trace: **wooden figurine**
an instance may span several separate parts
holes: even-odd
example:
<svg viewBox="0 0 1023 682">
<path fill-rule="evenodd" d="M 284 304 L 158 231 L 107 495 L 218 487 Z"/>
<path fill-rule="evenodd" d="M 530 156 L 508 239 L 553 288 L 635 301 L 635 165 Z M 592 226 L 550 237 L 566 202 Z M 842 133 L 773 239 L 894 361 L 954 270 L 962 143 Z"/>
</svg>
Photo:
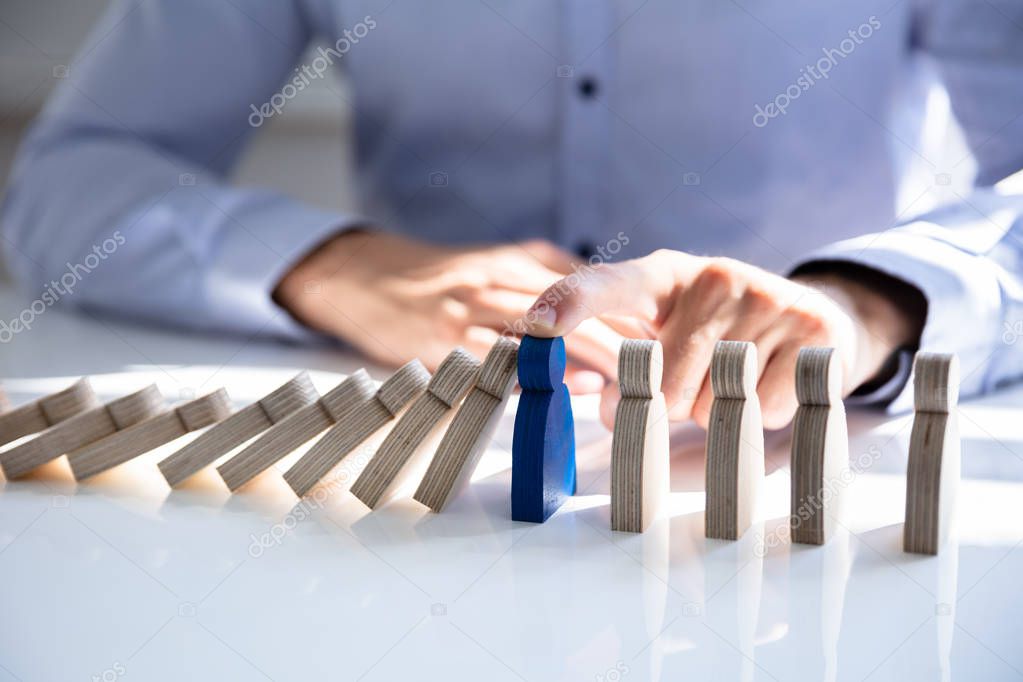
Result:
<svg viewBox="0 0 1023 682">
<path fill-rule="evenodd" d="M 359 369 L 313 403 L 298 409 L 269 428 L 253 442 L 218 467 L 217 471 L 231 491 L 235 491 L 290 453 L 336 423 L 343 421 L 352 410 L 372 396 L 375 388 L 374 383 L 364 369 Z"/>
<path fill-rule="evenodd" d="M 764 439 L 760 406 L 756 391 L 758 366 L 755 345 L 749 342 L 719 341 L 715 347 L 711 364 L 711 383 L 713 400 L 707 437 L 705 534 L 709 538 L 736 540 L 746 531 L 754 519 L 764 480 Z"/>
<path fill-rule="evenodd" d="M 959 366 L 957 355 L 925 352 L 917 352 L 914 362 L 914 419 L 910 439 L 907 478 L 906 505 L 903 545 L 906 552 L 936 555 L 947 540 L 951 530 L 961 471 L 961 446 L 958 422 Z"/>
<path fill-rule="evenodd" d="M 279 422 L 301 408 L 308 406 L 320 398 L 307 373 L 303 371 L 287 382 L 257 401 L 238 411 L 209 429 L 179 450 L 158 463 L 158 467 L 170 486 L 175 486 L 225 454 Z"/>
<path fill-rule="evenodd" d="M 842 400 L 842 369 L 839 357 L 833 348 L 805 347 L 798 354 L 795 375 L 795 387 L 799 405 L 794 417 L 792 434 L 790 534 L 791 542 L 820 545 L 828 541 L 842 522 L 842 492 L 848 468 L 848 439 L 845 410 Z"/>
<path fill-rule="evenodd" d="M 0 446 L 30 434 L 39 432 L 72 416 L 99 406 L 99 401 L 87 379 L 82 378 L 67 388 L 29 403 L 14 408 L 0 415 Z"/>
<path fill-rule="evenodd" d="M 436 512 L 442 511 L 446 504 L 466 486 L 484 451 L 492 439 L 515 381 L 518 344 L 502 336 L 490 350 L 482 365 L 478 380 L 459 408 L 440 444 L 413 498 Z"/>
<path fill-rule="evenodd" d="M 230 402 L 225 389 L 219 390 L 185 403 L 168 411 L 135 424 L 69 453 L 68 458 L 75 479 L 79 481 L 100 473 L 174 440 L 188 433 L 216 423 L 230 415 Z"/>
<path fill-rule="evenodd" d="M 400 368 L 382 384 L 372 397 L 352 409 L 345 420 L 334 425 L 284 474 L 284 479 L 298 496 L 305 496 L 328 472 L 361 444 L 397 417 L 411 402 L 425 391 L 431 375 L 419 360 L 413 360 Z"/>
<path fill-rule="evenodd" d="M 511 511 L 513 520 L 543 523 L 576 491 L 576 475 L 574 425 L 569 392 L 563 381 L 566 365 L 565 345 L 562 338 L 537 338 L 526 335 L 520 343 L 517 370 L 519 383 L 522 389 L 514 423 L 511 495 Z"/>
<path fill-rule="evenodd" d="M 480 369 L 479 361 L 462 348 L 457 348 L 445 358 L 430 381 L 425 392 L 416 399 L 387 435 L 380 447 L 351 487 L 352 494 L 373 510 L 384 503 L 407 481 L 422 471 L 421 465 L 427 461 L 430 454 L 425 446 L 432 440 L 431 436 L 444 426 L 453 410 L 475 381 Z"/>
<path fill-rule="evenodd" d="M 144 389 L 65 419 L 44 430 L 27 442 L 0 454 L 0 467 L 8 479 L 18 478 L 47 462 L 155 416 L 161 411 L 164 399 L 155 385 L 150 385 Z"/>
<path fill-rule="evenodd" d="M 667 411 L 664 397 L 660 390 L 663 370 L 663 351 L 660 342 L 653 340 L 624 340 L 620 350 L 618 372 L 621 397 L 615 416 L 611 461 L 611 529 L 619 531 L 643 533 L 655 517 L 667 495 L 669 487 L 669 440 Z"/>
</svg>

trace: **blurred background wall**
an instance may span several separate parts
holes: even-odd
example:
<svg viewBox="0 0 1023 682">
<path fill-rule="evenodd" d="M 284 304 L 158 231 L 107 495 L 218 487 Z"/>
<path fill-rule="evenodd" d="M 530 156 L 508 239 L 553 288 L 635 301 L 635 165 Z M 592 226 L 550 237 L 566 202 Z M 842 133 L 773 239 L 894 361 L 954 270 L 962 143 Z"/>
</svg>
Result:
<svg viewBox="0 0 1023 682">
<path fill-rule="evenodd" d="M 291 103 L 280 116 L 275 116 L 261 127 L 245 154 L 232 180 L 237 183 L 273 187 L 324 208 L 343 209 L 352 206 L 348 136 L 348 111 L 344 98 L 345 84 L 336 69 L 330 77 L 316 81 Z M 0 199 L 4 194 L 19 140 L 51 91 L 61 80 L 55 76 L 70 64 L 89 30 L 111 0 L 0 0 Z M 0 270 L 0 280 L 7 276 Z"/>
</svg>

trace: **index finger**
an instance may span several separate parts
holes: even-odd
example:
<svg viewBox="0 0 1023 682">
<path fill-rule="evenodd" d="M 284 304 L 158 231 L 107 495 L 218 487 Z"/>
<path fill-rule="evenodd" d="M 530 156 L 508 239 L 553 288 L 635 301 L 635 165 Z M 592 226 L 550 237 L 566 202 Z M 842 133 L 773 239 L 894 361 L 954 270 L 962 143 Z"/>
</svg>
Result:
<svg viewBox="0 0 1023 682">
<path fill-rule="evenodd" d="M 645 257 L 613 264 L 602 264 L 577 271 L 556 282 L 545 290 L 525 315 L 527 334 L 543 337 L 563 336 L 571 332 L 587 319 L 607 314 L 627 315 L 651 322 L 661 318 L 679 281 L 677 264 L 660 251 Z M 677 257 L 685 258 L 685 254 L 675 253 Z"/>
</svg>

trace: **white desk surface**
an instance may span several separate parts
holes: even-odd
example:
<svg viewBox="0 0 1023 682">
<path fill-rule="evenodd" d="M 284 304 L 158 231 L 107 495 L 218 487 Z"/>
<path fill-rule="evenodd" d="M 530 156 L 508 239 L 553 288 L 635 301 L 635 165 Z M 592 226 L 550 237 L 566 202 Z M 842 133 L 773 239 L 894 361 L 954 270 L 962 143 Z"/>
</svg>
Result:
<svg viewBox="0 0 1023 682">
<path fill-rule="evenodd" d="M 769 434 L 766 519 L 737 543 L 703 539 L 703 434 L 686 426 L 673 434 L 672 491 L 668 516 L 643 536 L 609 532 L 609 435 L 597 424 L 594 399 L 576 400 L 579 494 L 543 526 L 509 520 L 511 407 L 469 490 L 445 514 L 433 515 L 408 498 L 370 514 L 343 486 L 355 465 L 342 464 L 312 502 L 298 502 L 279 475 L 297 453 L 235 496 L 209 470 L 182 489 L 169 490 L 154 464 L 182 442 L 149 454 L 78 486 L 62 458 L 28 480 L 1 484 L 0 507 L 0 679 L 261 680 L 357 679 L 370 680 L 820 680 L 1017 679 L 1023 677 L 1023 548 L 1023 392 L 1017 389 L 962 406 L 964 480 L 960 493 L 958 538 L 936 559 L 901 552 L 905 467 L 910 418 L 851 412 L 851 456 L 869 464 L 847 488 L 851 510 L 847 531 L 823 548 L 775 544 L 760 558 L 757 538 L 787 527 L 789 433 Z M 114 398 L 155 380 L 169 398 L 188 397 L 224 385 L 240 407 L 307 367 L 324 391 L 358 363 L 339 351 L 301 349 L 253 340 L 190 336 L 50 309 L 0 349 L 0 378 L 17 403 L 58 389 L 87 374 L 102 398 Z M 10 320 L 28 301 L 0 291 L 0 319 Z"/>
</svg>

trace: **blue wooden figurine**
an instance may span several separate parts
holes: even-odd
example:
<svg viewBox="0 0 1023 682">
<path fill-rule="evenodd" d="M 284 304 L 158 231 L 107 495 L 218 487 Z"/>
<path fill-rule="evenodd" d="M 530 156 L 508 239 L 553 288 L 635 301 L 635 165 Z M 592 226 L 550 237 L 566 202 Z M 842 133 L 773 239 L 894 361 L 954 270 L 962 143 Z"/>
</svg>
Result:
<svg viewBox="0 0 1023 682">
<path fill-rule="evenodd" d="M 566 367 L 566 353 L 563 339 L 524 336 L 518 351 L 518 380 L 522 390 L 514 423 L 512 478 L 512 516 L 514 520 L 542 523 L 548 519 L 576 489 L 574 424 L 568 389 L 563 380 Z"/>
</svg>

